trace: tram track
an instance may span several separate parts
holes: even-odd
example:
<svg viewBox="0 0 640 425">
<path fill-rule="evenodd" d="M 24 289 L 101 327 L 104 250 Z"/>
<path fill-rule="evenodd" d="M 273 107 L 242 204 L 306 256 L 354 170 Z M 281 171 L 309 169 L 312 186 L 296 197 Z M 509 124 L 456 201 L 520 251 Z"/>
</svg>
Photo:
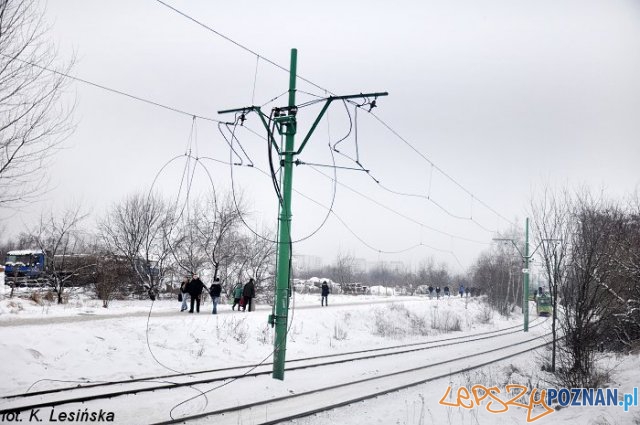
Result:
<svg viewBox="0 0 640 425">
<path fill-rule="evenodd" d="M 421 384 L 472 370 L 534 350 L 541 348 L 552 342 L 544 339 L 552 334 L 548 333 L 529 339 L 460 357 L 454 360 L 448 360 L 362 379 L 314 389 L 304 392 L 254 402 L 242 405 L 188 415 L 169 420 L 154 422 L 153 425 L 167 425 L 181 423 L 197 423 L 201 420 L 218 425 L 245 423 L 267 425 L 274 424 L 307 416 L 373 398 Z M 450 366 L 456 372 L 438 373 L 436 369 L 444 364 Z M 474 358 L 479 358 L 478 362 L 468 362 Z"/>
<path fill-rule="evenodd" d="M 271 373 L 271 362 L 257 365 L 253 364 L 177 374 L 170 374 L 120 381 L 104 382 L 3 396 L 5 402 L 0 405 L 0 414 L 6 412 L 25 411 L 39 408 L 85 402 L 147 392 L 183 387 L 191 387 L 195 385 L 267 375 Z M 469 335 L 362 350 L 288 360 L 286 370 L 289 372 L 306 369 L 411 353 L 505 336 L 521 332 L 520 325 Z M 546 318 L 531 326 L 532 329 L 546 322 Z M 249 373 L 245 371 L 255 369 Z"/>
</svg>

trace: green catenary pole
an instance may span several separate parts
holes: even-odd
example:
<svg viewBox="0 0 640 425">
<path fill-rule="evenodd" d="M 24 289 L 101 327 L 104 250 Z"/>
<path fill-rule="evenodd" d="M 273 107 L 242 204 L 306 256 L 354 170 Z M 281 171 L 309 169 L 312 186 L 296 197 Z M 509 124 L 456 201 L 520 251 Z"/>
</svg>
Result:
<svg viewBox="0 0 640 425">
<path fill-rule="evenodd" d="M 258 113 L 268 135 L 268 141 L 279 154 L 281 169 L 281 200 L 278 227 L 278 247 L 276 263 L 276 284 L 274 304 L 273 309 L 268 321 L 275 329 L 273 379 L 284 380 L 284 372 L 290 289 L 291 251 L 291 203 L 293 168 L 295 157 L 301 153 L 331 103 L 336 100 L 365 99 L 371 108 L 375 107 L 375 100 L 381 96 L 388 96 L 387 92 L 364 93 L 341 96 L 331 96 L 325 99 L 325 104 L 297 150 L 295 150 L 294 138 L 297 131 L 295 96 L 296 88 L 297 49 L 291 49 L 291 59 L 288 106 L 284 108 L 273 108 L 273 121 L 279 134 L 285 136 L 285 144 L 284 149 L 276 143 L 273 132 L 270 125 L 271 117 L 264 114 L 259 106 L 253 106 L 219 111 L 220 115 L 232 113 L 244 120 L 245 114 L 252 112 Z"/>
<path fill-rule="evenodd" d="M 530 276 L 529 269 L 529 219 L 527 216 L 525 227 L 525 236 L 524 259 L 523 282 L 524 299 L 523 302 L 524 328 L 524 332 L 528 332 L 529 318 L 529 274 Z"/>
<path fill-rule="evenodd" d="M 288 316 L 291 243 L 291 204 L 294 148 L 294 140 L 296 128 L 295 116 L 289 113 L 289 121 L 285 123 L 285 148 L 281 155 L 283 171 L 282 190 L 282 202 L 280 206 L 279 240 L 275 299 L 274 301 L 275 307 L 275 329 L 273 379 L 284 380 L 284 373 Z M 297 49 L 291 49 L 291 58 L 288 107 L 295 108 Z"/>
</svg>

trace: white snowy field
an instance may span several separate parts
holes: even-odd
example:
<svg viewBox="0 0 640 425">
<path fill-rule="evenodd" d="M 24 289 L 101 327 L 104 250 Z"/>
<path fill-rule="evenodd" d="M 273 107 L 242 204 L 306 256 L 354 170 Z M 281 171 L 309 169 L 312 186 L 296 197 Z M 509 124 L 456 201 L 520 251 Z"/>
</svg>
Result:
<svg viewBox="0 0 640 425">
<path fill-rule="evenodd" d="M 269 358 L 273 348 L 273 331 L 267 323 L 268 306 L 260 306 L 256 312 L 233 313 L 229 305 L 219 306 L 220 315 L 211 315 L 211 303 L 203 304 L 200 314 L 180 313 L 178 301 L 138 301 L 116 302 L 108 309 L 103 309 L 99 301 L 83 300 L 79 297 L 62 306 L 37 304 L 27 299 L 0 300 L 0 396 L 72 385 L 76 382 L 125 380 L 165 374 L 252 364 Z M 330 307 L 320 307 L 320 295 L 296 296 L 288 336 L 287 359 L 291 359 L 444 338 L 504 328 L 520 324 L 523 316 L 516 314 L 509 321 L 491 313 L 479 299 L 446 298 L 438 301 L 422 297 L 361 297 L 329 295 Z M 297 424 L 428 424 L 526 423 L 526 410 L 512 407 L 504 414 L 490 414 L 483 407 L 471 409 L 443 406 L 438 403 L 449 385 L 455 390 L 460 386 L 478 384 L 504 387 L 506 383 L 522 383 L 546 389 L 545 374 L 539 371 L 539 353 L 531 353 L 463 374 L 426 383 L 412 388 L 293 421 Z M 534 422 L 541 424 L 640 424 L 638 407 L 626 413 L 618 406 L 564 408 Z M 263 391 L 286 393 L 298 392 L 300 383 L 285 373 L 285 382 L 262 378 L 239 379 L 208 394 L 210 406 L 223 398 L 236 400 L 239 406 L 249 395 Z M 612 368 L 610 385 L 628 391 L 639 385 L 640 363 L 636 355 L 620 358 L 609 357 L 608 366 Z M 136 413 L 136 398 L 128 397 L 104 402 L 115 414 L 116 424 L 150 423 L 145 406 Z M 307 376 L 319 381 L 342 376 L 370 375 L 376 371 L 359 372 L 356 367 L 343 366 L 330 369 L 308 369 Z M 168 420 L 170 410 L 185 398 L 180 392 L 173 396 L 158 396 L 153 414 Z M 455 359 L 465 353 L 465 344 L 437 349 L 439 358 Z M 480 348 L 490 348 L 496 343 L 490 339 L 476 344 Z M 549 323 L 543 323 L 534 331 L 542 332 Z M 314 377 L 314 373 L 336 375 Z M 119 407 L 128 412 L 119 416 Z"/>
</svg>

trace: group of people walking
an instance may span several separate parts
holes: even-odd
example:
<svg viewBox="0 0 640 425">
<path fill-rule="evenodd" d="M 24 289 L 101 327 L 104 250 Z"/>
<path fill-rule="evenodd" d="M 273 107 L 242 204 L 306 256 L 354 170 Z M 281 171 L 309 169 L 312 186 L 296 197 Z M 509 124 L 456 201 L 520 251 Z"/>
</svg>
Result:
<svg viewBox="0 0 640 425">
<path fill-rule="evenodd" d="M 474 288 L 466 288 L 462 283 L 458 289 L 460 297 L 469 296 L 473 295 Z M 433 299 L 434 291 L 438 300 L 440 297 L 441 290 L 440 286 L 432 287 L 434 286 L 428 286 L 429 297 Z M 444 296 L 451 297 L 450 289 L 447 285 L 443 289 L 444 293 L 443 297 Z"/>
<path fill-rule="evenodd" d="M 222 293 L 222 288 L 219 278 L 215 278 L 211 286 L 208 289 L 196 273 L 191 276 L 185 276 L 182 281 L 178 300 L 182 302 L 181 308 L 181 312 L 189 310 L 189 313 L 194 313 L 195 306 L 195 312 L 199 313 L 202 294 L 205 289 L 208 291 L 212 299 L 212 314 L 217 314 L 217 309 Z M 233 311 L 238 304 L 238 311 L 246 311 L 248 307 L 251 312 L 255 295 L 255 283 L 253 277 L 244 285 L 238 282 L 233 289 L 232 294 L 234 298 Z"/>
</svg>

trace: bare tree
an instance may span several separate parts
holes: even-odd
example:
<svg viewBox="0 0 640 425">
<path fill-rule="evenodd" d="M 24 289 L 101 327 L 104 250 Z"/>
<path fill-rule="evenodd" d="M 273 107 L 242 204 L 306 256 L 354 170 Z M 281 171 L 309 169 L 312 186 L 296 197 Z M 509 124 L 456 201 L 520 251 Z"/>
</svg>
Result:
<svg viewBox="0 0 640 425">
<path fill-rule="evenodd" d="M 253 234 L 246 236 L 242 239 L 241 260 L 239 271 L 239 277 L 243 275 L 255 279 L 256 290 L 260 292 L 258 295 L 263 301 L 272 302 L 275 287 L 274 274 L 275 267 L 276 245 L 272 240 L 276 239 L 273 232 L 266 231 L 262 231 L 260 236 Z"/>
<path fill-rule="evenodd" d="M 123 257 L 112 254 L 96 237 L 93 242 L 86 247 L 85 251 L 91 255 L 94 260 L 95 266 L 90 277 L 90 283 L 93 288 L 98 299 L 102 300 L 104 308 L 108 308 L 111 301 L 116 298 L 125 295 L 127 288 L 134 287 L 137 280 L 137 276 L 131 269 L 129 262 Z"/>
<path fill-rule="evenodd" d="M 42 215 L 38 227 L 31 232 L 32 241 L 47 255 L 47 266 L 45 270 L 45 275 L 49 284 L 57 295 L 57 304 L 63 304 L 63 294 L 69 282 L 80 276 L 90 274 L 91 268 L 95 265 L 91 256 L 87 256 L 77 252 L 83 244 L 83 238 L 78 226 L 88 215 L 81 213 L 80 207 L 73 207 L 66 210 L 57 218 L 52 212 L 48 215 Z M 86 282 L 86 278 L 81 280 Z"/>
<path fill-rule="evenodd" d="M 548 283 L 552 307 L 552 346 L 551 371 L 556 371 L 558 302 L 560 291 L 567 277 L 568 266 L 569 242 L 574 231 L 574 221 L 572 215 L 572 202 L 571 195 L 565 190 L 555 193 L 547 186 L 536 199 L 532 200 L 531 207 L 533 222 L 532 227 L 535 241 L 539 247 L 539 253 Z"/>
<path fill-rule="evenodd" d="M 128 282 L 131 283 L 131 280 L 136 278 L 127 262 L 121 258 L 105 252 L 104 254 L 97 257 L 96 268 L 96 272 L 93 277 L 92 284 L 97 296 L 103 303 L 103 308 L 108 308 L 110 301 L 123 294 Z"/>
<path fill-rule="evenodd" d="M 624 221 L 619 236 L 617 247 L 618 254 L 614 260 L 621 281 L 619 298 L 624 300 L 624 310 L 619 316 L 622 323 L 616 331 L 621 342 L 631 349 L 640 345 L 640 193 L 636 191 L 630 203 L 628 215 Z"/>
<path fill-rule="evenodd" d="M 228 196 L 219 200 L 211 196 L 195 211 L 195 230 L 199 236 L 200 246 L 206 255 L 207 259 L 213 270 L 213 279 L 221 277 L 221 285 L 227 292 L 231 287 L 227 282 L 230 276 L 227 272 L 230 268 L 231 263 L 236 262 L 241 254 L 242 244 L 240 231 L 241 216 L 244 212 L 244 207 L 242 201 L 237 199 L 235 201 Z"/>
<path fill-rule="evenodd" d="M 56 49 L 46 39 L 45 34 L 47 29 L 36 0 L 0 0 L 0 207 L 14 208 L 34 199 L 46 190 L 46 165 L 58 146 L 70 133 L 73 127 L 71 120 L 71 108 L 65 108 L 61 102 L 66 79 L 63 74 L 69 71 L 73 61 L 63 66 L 56 66 Z M 57 71 L 51 73 L 47 68 Z"/>
<path fill-rule="evenodd" d="M 336 255 L 335 270 L 335 275 L 336 279 L 341 285 L 344 288 L 346 284 L 353 283 L 355 270 L 355 256 L 350 252 L 344 252 L 340 250 Z"/>
<path fill-rule="evenodd" d="M 508 317 L 516 305 L 521 304 L 522 297 L 519 296 L 521 286 L 519 282 L 521 258 L 514 255 L 512 246 L 502 245 L 498 245 L 481 254 L 473 268 L 473 280 L 482 290 L 487 296 L 488 303 L 502 315 Z"/>
<path fill-rule="evenodd" d="M 575 231 L 571 236 L 571 247 L 568 271 L 565 283 L 560 289 L 560 301 L 565 310 L 561 320 L 566 342 L 561 346 L 561 361 L 563 367 L 561 373 L 565 383 L 573 386 L 588 387 L 593 386 L 595 377 L 594 364 L 594 355 L 611 336 L 613 317 L 618 300 L 612 296 L 610 289 L 614 270 L 611 253 L 614 248 L 615 237 L 622 215 L 618 208 L 599 199 L 595 199 L 587 193 L 576 195 L 573 214 L 575 222 Z"/>
<path fill-rule="evenodd" d="M 109 252 L 125 258 L 137 276 L 140 286 L 147 291 L 151 299 L 155 299 L 162 277 L 167 273 L 174 242 L 170 240 L 172 228 L 175 222 L 175 217 L 171 208 L 161 198 L 153 194 L 139 193 L 130 196 L 120 203 L 114 205 L 99 226 L 101 236 Z"/>
<path fill-rule="evenodd" d="M 427 257 L 420 264 L 417 274 L 419 281 L 425 285 L 440 286 L 442 287 L 452 285 L 452 279 L 446 264 L 444 263 L 437 265 L 432 257 Z"/>
<path fill-rule="evenodd" d="M 171 248 L 171 253 L 172 261 L 181 272 L 188 275 L 196 273 L 202 270 L 207 263 L 207 257 L 205 252 L 202 247 L 201 235 L 197 230 L 197 218 L 190 215 L 182 214 L 178 214 L 174 219 L 174 224 L 170 227 L 170 231 L 165 238 L 165 241 L 173 241 Z"/>
<path fill-rule="evenodd" d="M 618 218 L 610 217 L 610 220 L 616 220 L 611 226 L 613 240 L 610 249 L 603 254 L 608 256 L 608 262 L 610 266 L 610 278 L 606 281 L 599 280 L 598 284 L 603 287 L 614 302 L 609 319 L 611 330 L 609 338 L 606 342 L 608 350 L 621 351 L 634 350 L 640 343 L 640 200 L 636 196 Z"/>
</svg>

